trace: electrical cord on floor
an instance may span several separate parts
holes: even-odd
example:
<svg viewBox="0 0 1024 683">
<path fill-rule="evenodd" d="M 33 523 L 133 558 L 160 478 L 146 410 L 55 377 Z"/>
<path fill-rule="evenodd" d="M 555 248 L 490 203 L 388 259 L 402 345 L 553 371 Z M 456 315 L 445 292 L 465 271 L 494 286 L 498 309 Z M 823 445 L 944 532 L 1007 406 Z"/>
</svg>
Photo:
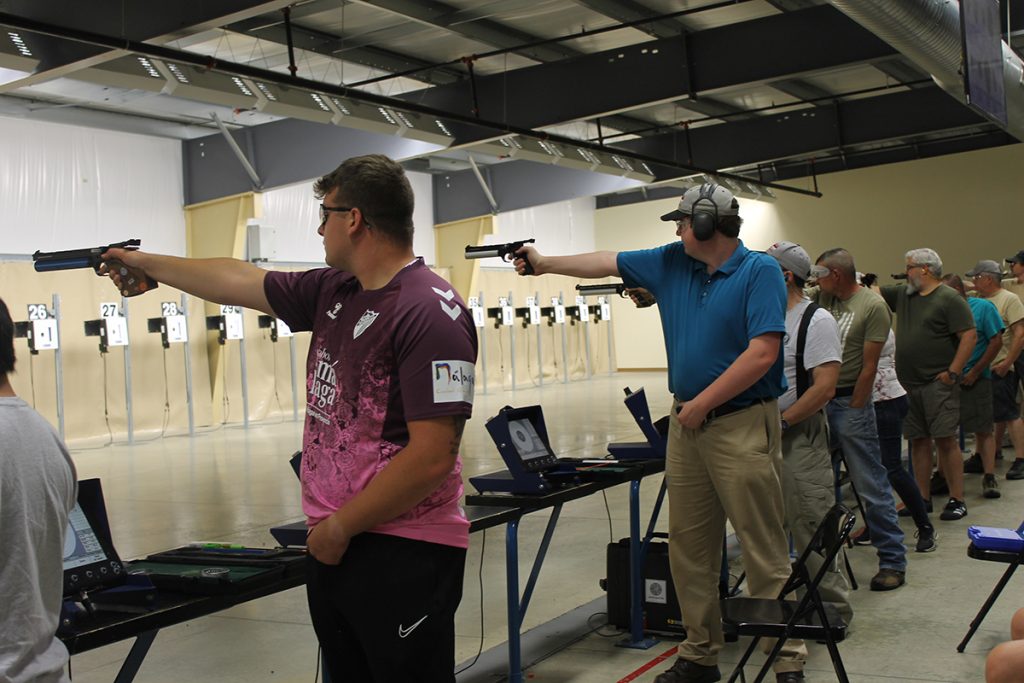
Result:
<svg viewBox="0 0 1024 683">
<path fill-rule="evenodd" d="M 482 538 L 479 567 L 478 576 L 479 585 L 480 621 L 480 636 L 478 650 L 472 661 L 464 667 L 455 672 L 456 676 L 474 666 L 481 655 L 484 639 L 484 602 L 483 575 L 484 553 L 486 546 L 486 528 L 482 533 Z"/>
<path fill-rule="evenodd" d="M 607 620 L 608 612 L 598 612 L 591 615 L 587 618 L 587 625 L 589 629 L 588 633 L 594 633 L 601 637 L 610 638 L 616 638 L 621 636 L 622 630 L 618 629 L 610 633 L 605 633 L 600 630 L 610 625 Z M 605 622 L 593 627 L 592 622 L 594 618 L 603 615 L 605 618 Z"/>
</svg>

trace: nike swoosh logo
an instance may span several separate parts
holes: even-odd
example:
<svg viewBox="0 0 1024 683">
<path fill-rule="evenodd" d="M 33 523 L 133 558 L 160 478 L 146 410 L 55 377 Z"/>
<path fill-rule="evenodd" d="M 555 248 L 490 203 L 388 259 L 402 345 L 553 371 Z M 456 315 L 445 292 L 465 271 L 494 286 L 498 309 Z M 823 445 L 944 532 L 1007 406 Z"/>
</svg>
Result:
<svg viewBox="0 0 1024 683">
<path fill-rule="evenodd" d="M 404 639 L 424 621 L 429 615 L 424 615 L 424 616 L 407 628 L 403 628 L 400 623 L 398 627 L 398 632 L 399 638 Z"/>
</svg>

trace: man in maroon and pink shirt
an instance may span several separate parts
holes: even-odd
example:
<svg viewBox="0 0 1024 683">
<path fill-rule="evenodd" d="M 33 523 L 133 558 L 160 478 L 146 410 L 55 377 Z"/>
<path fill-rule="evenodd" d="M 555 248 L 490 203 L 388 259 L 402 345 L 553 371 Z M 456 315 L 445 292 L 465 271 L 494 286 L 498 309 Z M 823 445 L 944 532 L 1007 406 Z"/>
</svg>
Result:
<svg viewBox="0 0 1024 683">
<path fill-rule="evenodd" d="M 307 592 L 311 616 L 330 676 L 337 681 L 454 680 L 454 615 L 460 600 L 469 525 L 459 504 L 463 493 L 459 447 L 466 419 L 471 416 L 477 341 L 471 315 L 448 282 L 431 272 L 412 251 L 413 192 L 401 167 L 384 156 L 372 155 L 350 159 L 314 184 L 315 195 L 322 199 L 319 232 L 323 237 L 327 268 L 298 273 L 269 272 L 235 259 L 187 259 L 111 249 L 109 255 L 151 277 L 210 301 L 249 307 L 279 317 L 295 331 L 313 331 L 307 362 L 307 404 L 301 473 L 303 508 L 309 524 Z M 112 272 L 112 279 L 121 288 L 121 276 Z"/>
</svg>

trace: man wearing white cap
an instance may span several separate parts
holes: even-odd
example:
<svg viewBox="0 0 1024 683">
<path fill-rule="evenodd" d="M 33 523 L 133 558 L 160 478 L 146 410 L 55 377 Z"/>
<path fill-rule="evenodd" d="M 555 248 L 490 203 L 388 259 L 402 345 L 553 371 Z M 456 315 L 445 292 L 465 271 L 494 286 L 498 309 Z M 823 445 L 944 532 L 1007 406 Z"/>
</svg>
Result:
<svg viewBox="0 0 1024 683">
<path fill-rule="evenodd" d="M 1005 475 L 1008 480 L 1024 479 L 1024 423 L 1020 416 L 1020 404 L 1017 399 L 1018 377 L 1014 367 L 1024 347 L 1024 304 L 1019 297 L 1002 287 L 1002 270 L 995 260 L 981 260 L 966 275 L 972 278 L 978 295 L 995 305 L 1003 324 L 1003 345 L 991 363 L 994 430 L 993 449 L 982 453 L 986 461 L 982 463 L 986 476 L 994 473 L 995 456 L 994 447 L 1002 442 L 1003 436 L 1008 429 L 1016 458 Z"/>
<path fill-rule="evenodd" d="M 545 257 L 530 246 L 518 251 L 516 270 L 524 275 L 528 259 L 536 274 L 555 273 L 586 278 L 621 276 L 628 287 L 647 289 L 657 300 L 666 342 L 670 390 L 675 396 L 666 459 L 666 478 L 669 500 L 669 547 L 670 565 L 687 633 L 672 667 L 655 678 L 655 683 L 712 683 L 721 679 L 717 656 L 724 644 L 718 590 L 726 517 L 730 520 L 742 545 L 749 592 L 752 597 L 776 598 L 790 573 L 780 479 L 781 455 L 781 421 L 776 400 L 785 390 L 781 341 L 785 328 L 786 290 L 777 263 L 767 255 L 749 251 L 738 238 L 741 222 L 738 202 L 729 190 L 712 183 L 688 189 L 676 209 L 660 218 L 674 222 L 679 240 L 655 249 Z M 775 664 L 777 683 L 802 682 L 806 649 L 801 641 L 786 641 Z"/>
<path fill-rule="evenodd" d="M 795 243 L 784 241 L 771 246 L 766 252 L 778 261 L 786 281 L 787 297 L 786 332 L 784 339 L 784 366 L 788 389 L 779 400 L 782 422 L 782 482 L 786 525 L 792 536 L 795 551 L 800 554 L 810 541 L 818 526 L 835 501 L 834 484 L 825 407 L 834 394 L 842 359 L 842 345 L 836 320 L 828 311 L 814 304 L 804 294 L 804 287 L 811 271 L 810 259 L 806 251 Z M 836 562 L 824 576 L 819 588 L 823 600 L 836 604 L 848 624 L 853 616 L 849 601 L 849 587 Z M 808 559 L 812 576 L 820 569 L 822 559 L 813 552 Z"/>
</svg>

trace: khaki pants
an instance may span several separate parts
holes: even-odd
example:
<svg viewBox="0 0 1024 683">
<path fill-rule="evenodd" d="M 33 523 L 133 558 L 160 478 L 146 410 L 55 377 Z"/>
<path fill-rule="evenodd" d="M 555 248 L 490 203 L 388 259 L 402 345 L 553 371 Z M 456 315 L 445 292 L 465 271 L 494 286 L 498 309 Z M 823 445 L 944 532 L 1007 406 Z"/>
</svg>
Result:
<svg viewBox="0 0 1024 683">
<path fill-rule="evenodd" d="M 731 521 L 742 547 L 749 596 L 775 599 L 790 574 L 788 544 L 783 525 L 783 502 L 780 482 L 781 454 L 781 425 L 777 402 L 771 401 L 723 416 L 696 430 L 683 429 L 676 419 L 671 418 L 666 463 L 666 478 L 669 501 L 669 545 L 670 565 L 688 638 L 678 648 L 679 657 L 704 665 L 716 665 L 718 652 L 724 646 L 718 591 L 726 517 Z M 802 641 L 790 639 L 782 649 L 775 665 L 776 672 L 802 670 L 807 651 Z M 770 640 L 765 643 L 767 650 L 773 645 Z"/>
<path fill-rule="evenodd" d="M 785 524 L 792 537 L 796 552 L 801 553 L 810 541 L 824 517 L 835 503 L 834 476 L 832 469 L 826 417 L 820 412 L 794 425 L 783 434 L 782 441 L 783 460 L 781 478 L 785 512 Z M 835 603 L 846 624 L 852 620 L 853 612 L 849 602 L 849 585 L 840 568 L 838 556 L 832 567 L 826 572 L 818 589 L 823 601 Z M 816 553 L 811 553 L 806 563 L 812 578 L 822 568 L 822 557 Z"/>
</svg>

